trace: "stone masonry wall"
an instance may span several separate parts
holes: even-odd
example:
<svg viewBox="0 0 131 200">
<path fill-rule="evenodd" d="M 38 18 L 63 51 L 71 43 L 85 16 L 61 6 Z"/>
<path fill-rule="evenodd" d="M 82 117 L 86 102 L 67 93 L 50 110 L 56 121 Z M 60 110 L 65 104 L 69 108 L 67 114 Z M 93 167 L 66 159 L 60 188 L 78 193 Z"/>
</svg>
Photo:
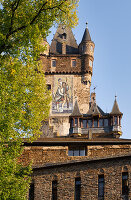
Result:
<svg viewBox="0 0 131 200">
<path fill-rule="evenodd" d="M 73 80 L 73 84 L 72 88 L 69 84 L 69 87 L 72 91 L 73 105 L 74 107 L 74 105 L 76 98 L 79 106 L 79 108 L 81 113 L 87 113 L 88 109 L 89 109 L 90 93 L 91 78 L 91 74 L 87 74 L 86 76 L 86 80 L 88 80 L 87 85 L 83 84 L 81 75 L 46 75 L 46 81 L 48 85 L 52 85 L 51 86 L 52 99 L 56 91 L 54 93 L 54 87 L 56 87 L 56 84 L 55 79 L 57 79 L 61 78 L 62 80 L 65 79 L 69 79 L 69 78 Z M 49 121 L 49 126 L 53 128 L 52 136 L 67 136 L 69 133 L 70 124 L 69 121 L 69 116 L 73 110 L 73 106 L 72 108 L 72 111 L 69 113 L 64 112 L 58 113 L 53 113 L 52 110 L 52 102 L 51 105 Z M 44 134 L 44 125 L 43 127 L 43 136 L 46 137 L 46 134 Z"/>
<path fill-rule="evenodd" d="M 81 200 L 97 200 L 98 198 L 98 175 L 103 174 L 104 174 L 104 182 L 105 180 L 104 189 L 104 200 L 122 200 L 122 174 L 124 166 L 127 168 L 129 177 L 128 179 L 129 181 L 129 188 L 131 188 L 131 158 L 130 160 L 125 158 L 119 158 L 121 159 L 116 159 L 100 161 L 96 161 L 76 164 L 69 164 L 64 166 L 36 169 L 34 169 L 33 177 L 32 178 L 34 183 L 35 189 L 35 200 L 51 200 L 52 198 L 52 181 L 56 179 L 58 183 L 57 188 L 57 199 L 60 200 L 74 200 L 75 186 L 75 178 L 80 176 L 81 180 Z M 129 190 L 129 200 L 131 199 L 131 190 Z"/>
<path fill-rule="evenodd" d="M 60 163 L 72 161 L 85 160 L 98 159 L 108 157 L 123 156 L 131 154 L 131 145 L 88 145 L 87 148 L 87 155 L 85 156 L 68 156 L 68 146 L 26 146 L 24 149 L 23 156 L 22 154 L 21 160 L 22 160 L 24 164 L 26 164 L 31 161 L 33 162 L 33 166 L 42 166 L 47 164 L 56 163 Z M 74 146 L 77 147 L 78 145 Z"/>
</svg>

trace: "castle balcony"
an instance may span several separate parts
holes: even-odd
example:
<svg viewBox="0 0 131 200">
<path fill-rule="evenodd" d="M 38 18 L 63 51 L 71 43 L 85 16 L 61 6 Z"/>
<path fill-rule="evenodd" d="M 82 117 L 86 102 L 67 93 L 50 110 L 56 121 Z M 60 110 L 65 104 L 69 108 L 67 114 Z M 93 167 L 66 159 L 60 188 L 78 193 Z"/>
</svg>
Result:
<svg viewBox="0 0 131 200">
<path fill-rule="evenodd" d="M 74 128 L 70 128 L 70 134 L 81 134 L 81 128 L 79 127 L 72 127 Z"/>
<path fill-rule="evenodd" d="M 115 132 L 122 132 L 121 126 L 119 125 L 115 125 L 113 126 L 112 127 L 112 131 Z"/>
</svg>

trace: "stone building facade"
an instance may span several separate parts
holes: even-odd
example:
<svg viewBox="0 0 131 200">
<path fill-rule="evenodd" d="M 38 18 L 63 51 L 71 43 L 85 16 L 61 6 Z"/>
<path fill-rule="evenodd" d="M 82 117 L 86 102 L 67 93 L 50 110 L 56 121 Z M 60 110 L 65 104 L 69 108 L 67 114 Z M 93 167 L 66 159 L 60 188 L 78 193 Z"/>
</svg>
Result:
<svg viewBox="0 0 131 200">
<path fill-rule="evenodd" d="M 78 47 L 75 39 L 71 29 L 67 27 L 60 25 L 57 30 L 52 41 L 51 47 L 47 42 L 48 52 L 41 54 L 41 58 L 48 88 L 52 89 L 51 90 L 52 98 L 52 102 L 50 112 L 49 125 L 49 129 L 47 132 L 47 137 L 62 136 L 67 136 L 69 133 L 70 124 L 69 121 L 69 117 L 73 110 L 74 105 L 76 99 L 77 99 L 81 113 L 85 113 L 89 110 L 90 92 L 91 80 L 92 74 L 94 55 L 94 48 L 95 46 L 91 39 L 88 29 L 86 28 L 81 42 Z M 45 127 L 43 127 L 44 135 L 45 138 Z"/>
<path fill-rule="evenodd" d="M 86 28 L 81 42 L 78 46 L 70 28 L 65 27 L 60 25 L 57 30 L 52 41 L 51 46 L 46 42 L 47 46 L 47 51 L 40 55 L 43 64 L 43 68 L 46 77 L 47 87 L 51 90 L 52 98 L 49 120 L 42 125 L 43 136 L 32 143 L 24 142 L 24 151 L 21 160 L 25 165 L 32 161 L 33 173 L 28 198 L 30 200 L 115 200 L 131 200 L 131 140 L 123 139 L 119 138 L 122 134 L 121 124 L 122 114 L 120 111 L 116 98 L 111 113 L 106 113 L 97 105 L 95 92 L 90 95 L 91 78 L 93 71 L 94 49 L 95 46 L 91 39 L 88 28 Z"/>
</svg>

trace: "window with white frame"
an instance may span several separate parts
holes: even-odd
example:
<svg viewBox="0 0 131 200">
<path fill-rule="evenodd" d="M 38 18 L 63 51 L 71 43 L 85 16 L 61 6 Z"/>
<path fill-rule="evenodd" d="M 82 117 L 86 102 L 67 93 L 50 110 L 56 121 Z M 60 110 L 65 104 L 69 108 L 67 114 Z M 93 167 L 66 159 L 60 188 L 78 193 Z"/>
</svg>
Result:
<svg viewBox="0 0 131 200">
<path fill-rule="evenodd" d="M 72 147 L 68 147 L 68 156 L 86 156 L 86 147 L 84 146 L 78 146 L 74 147 L 75 146 Z"/>
<path fill-rule="evenodd" d="M 93 67 L 93 61 L 89 59 L 89 66 L 92 67 Z"/>
<path fill-rule="evenodd" d="M 52 67 L 56 67 L 56 59 L 52 59 L 51 61 L 51 65 Z"/>
<path fill-rule="evenodd" d="M 76 59 L 72 59 L 71 61 L 71 65 L 72 67 L 76 67 Z"/>
</svg>

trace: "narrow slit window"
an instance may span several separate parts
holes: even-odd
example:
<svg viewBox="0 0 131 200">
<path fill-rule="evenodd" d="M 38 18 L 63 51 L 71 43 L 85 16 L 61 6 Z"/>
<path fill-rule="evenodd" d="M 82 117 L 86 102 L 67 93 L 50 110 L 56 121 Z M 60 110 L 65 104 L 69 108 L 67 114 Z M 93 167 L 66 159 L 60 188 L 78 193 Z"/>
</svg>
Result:
<svg viewBox="0 0 131 200">
<path fill-rule="evenodd" d="M 129 191 L 128 184 L 128 172 L 123 172 L 122 175 L 122 195 L 128 196 Z"/>
<path fill-rule="evenodd" d="M 92 67 L 93 67 L 93 61 L 91 60 L 89 60 L 89 66 Z"/>
<path fill-rule="evenodd" d="M 52 181 L 52 200 L 57 200 L 57 180 L 53 180 L 55 181 Z"/>
<path fill-rule="evenodd" d="M 91 44 L 90 49 L 92 53 L 93 51 L 93 46 Z"/>
<path fill-rule="evenodd" d="M 104 200 L 104 175 L 102 174 L 103 175 L 99 175 L 98 178 L 98 200 Z"/>
<path fill-rule="evenodd" d="M 79 177 L 77 178 L 75 178 L 75 200 L 80 200 L 81 194 L 81 178 Z"/>
</svg>

